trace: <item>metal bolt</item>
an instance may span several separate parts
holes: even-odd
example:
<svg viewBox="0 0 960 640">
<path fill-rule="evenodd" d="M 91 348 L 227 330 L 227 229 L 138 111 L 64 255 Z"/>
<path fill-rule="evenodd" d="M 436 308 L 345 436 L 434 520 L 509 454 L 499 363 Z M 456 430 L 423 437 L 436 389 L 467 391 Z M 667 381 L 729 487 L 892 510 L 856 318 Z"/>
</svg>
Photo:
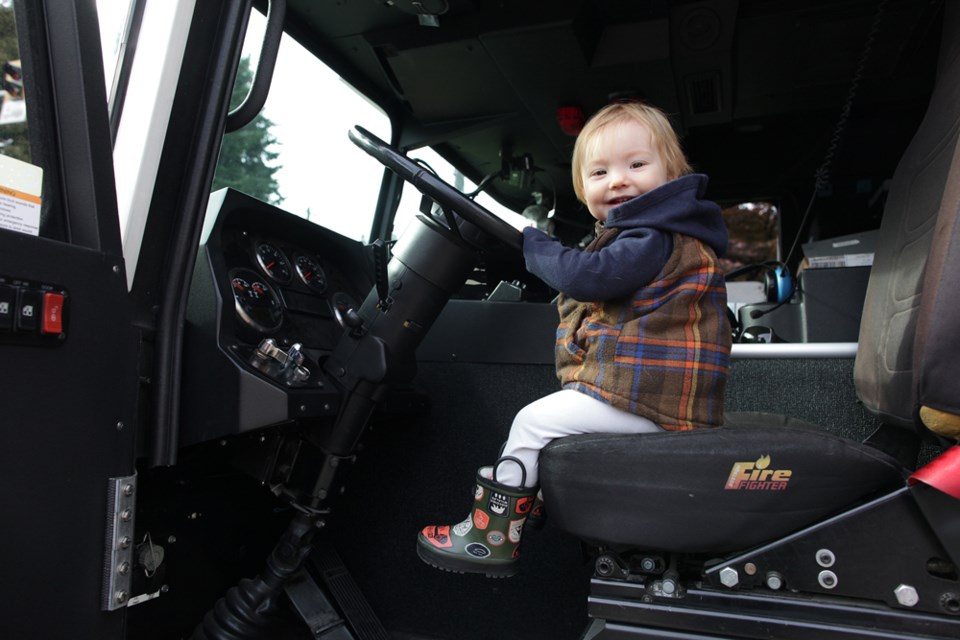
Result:
<svg viewBox="0 0 960 640">
<path fill-rule="evenodd" d="M 128 575 L 130 568 L 129 562 L 121 562 L 117 568 L 117 572 L 121 575 Z"/>
<path fill-rule="evenodd" d="M 663 579 L 661 587 L 662 591 L 665 595 L 670 596 L 675 595 L 677 591 L 677 584 L 675 580 L 671 578 Z"/>
<path fill-rule="evenodd" d="M 780 573 L 773 571 L 769 571 L 766 575 L 765 581 L 768 588 L 772 590 L 780 590 L 783 586 L 783 578 Z"/>
<path fill-rule="evenodd" d="M 835 563 L 836 559 L 834 553 L 830 550 L 825 548 L 817 551 L 816 556 L 816 560 L 819 565 L 824 568 L 832 567 Z"/>
<path fill-rule="evenodd" d="M 818 577 L 818 581 L 821 586 L 826 589 L 832 589 L 836 587 L 838 582 L 838 579 L 835 573 L 829 570 L 824 570 L 819 573 Z"/>
<path fill-rule="evenodd" d="M 126 591 L 120 590 L 115 593 L 115 599 L 117 603 L 122 604 L 127 601 L 128 595 Z"/>
<path fill-rule="evenodd" d="M 917 605 L 919 601 L 919 595 L 914 587 L 906 584 L 901 584 L 893 590 L 899 604 L 906 607 L 913 607 Z"/>
<path fill-rule="evenodd" d="M 124 484 L 122 491 L 123 495 L 127 497 L 132 496 L 134 492 L 134 488 L 132 484 L 126 484 L 125 486 Z"/>
<path fill-rule="evenodd" d="M 118 421 L 116 425 L 116 429 L 119 431 L 121 431 L 123 430 L 125 426 L 123 421 Z"/>
<path fill-rule="evenodd" d="M 642 570 L 647 572 L 651 572 L 655 570 L 657 566 L 656 560 L 650 557 L 646 557 L 641 560 L 640 566 Z"/>
<path fill-rule="evenodd" d="M 177 540 L 175 535 L 170 535 L 167 540 L 168 542 L 172 544 L 176 542 Z"/>
<path fill-rule="evenodd" d="M 752 576 L 757 573 L 757 567 L 755 563 L 749 562 L 744 565 L 744 571 L 747 575 Z"/>
<path fill-rule="evenodd" d="M 733 567 L 725 567 L 719 572 L 721 584 L 729 588 L 734 588 L 739 582 L 739 578 L 738 573 Z"/>
<path fill-rule="evenodd" d="M 129 522 L 132 518 L 132 511 L 129 509 L 124 509 L 120 514 L 120 520 L 124 522 Z"/>
<path fill-rule="evenodd" d="M 132 541 L 129 536 L 124 536 L 119 539 L 119 547 L 122 549 L 126 549 L 130 547 Z"/>
</svg>

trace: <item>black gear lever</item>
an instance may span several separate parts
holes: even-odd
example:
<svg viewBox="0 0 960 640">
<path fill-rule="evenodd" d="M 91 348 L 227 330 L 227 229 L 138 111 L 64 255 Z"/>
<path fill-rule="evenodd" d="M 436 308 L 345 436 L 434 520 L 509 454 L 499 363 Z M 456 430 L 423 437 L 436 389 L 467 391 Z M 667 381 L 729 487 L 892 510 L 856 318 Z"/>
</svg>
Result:
<svg viewBox="0 0 960 640">
<path fill-rule="evenodd" d="M 392 300 L 389 294 L 389 288 L 388 265 L 389 260 L 387 244 L 381 239 L 377 239 L 371 245 L 373 251 L 376 289 L 378 296 L 378 308 L 383 312 L 387 312 L 392 304 Z"/>
</svg>

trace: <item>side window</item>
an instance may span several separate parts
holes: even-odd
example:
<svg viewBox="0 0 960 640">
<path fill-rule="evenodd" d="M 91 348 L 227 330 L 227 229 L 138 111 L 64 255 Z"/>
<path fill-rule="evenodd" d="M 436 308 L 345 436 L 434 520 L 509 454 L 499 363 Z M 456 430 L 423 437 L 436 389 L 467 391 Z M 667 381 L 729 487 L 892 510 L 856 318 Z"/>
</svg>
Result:
<svg viewBox="0 0 960 640">
<path fill-rule="evenodd" d="M 112 110 L 123 100 L 123 88 L 118 81 L 123 60 L 129 44 L 129 38 L 134 37 L 131 21 L 135 0 L 97 0 L 98 17 L 101 39 L 101 45 L 104 68 L 105 85 L 108 99 Z"/>
<path fill-rule="evenodd" d="M 56 200 L 45 186 L 56 184 L 50 170 L 45 173 L 43 158 L 44 136 L 40 105 L 35 102 L 31 91 L 41 79 L 28 77 L 32 71 L 27 48 L 18 36 L 17 17 L 12 0 L 0 0 L 0 228 L 36 236 L 63 239 L 63 224 L 59 216 L 53 213 Z"/>
<path fill-rule="evenodd" d="M 782 260 L 780 212 L 776 204 L 765 201 L 751 201 L 731 204 L 724 207 L 723 214 L 729 234 L 729 246 L 726 255 L 720 260 L 726 272 L 749 265 Z"/>
<path fill-rule="evenodd" d="M 229 186 L 356 240 L 369 241 L 382 174 L 379 166 L 365 161 L 365 154 L 348 140 L 347 133 L 350 127 L 359 124 L 383 139 L 390 140 L 390 125 L 388 117 L 347 84 L 335 73 L 288 35 L 284 33 L 268 99 L 263 110 L 250 124 L 225 136 L 213 186 L 214 190 Z M 262 14 L 252 10 L 231 107 L 239 105 L 248 92 L 263 36 L 265 20 Z"/>
</svg>

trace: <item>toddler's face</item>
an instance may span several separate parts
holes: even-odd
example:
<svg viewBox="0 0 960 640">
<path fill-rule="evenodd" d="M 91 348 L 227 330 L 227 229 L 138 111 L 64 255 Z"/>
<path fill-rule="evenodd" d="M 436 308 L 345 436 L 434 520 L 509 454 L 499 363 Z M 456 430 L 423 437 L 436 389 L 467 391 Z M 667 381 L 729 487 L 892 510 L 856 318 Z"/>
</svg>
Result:
<svg viewBox="0 0 960 640">
<path fill-rule="evenodd" d="M 593 217 L 601 221 L 606 221 L 609 210 L 633 198 L 643 194 L 669 181 L 666 167 L 657 150 L 647 126 L 635 120 L 623 120 L 608 124 L 596 132 L 594 140 L 587 148 L 582 174 L 586 204 Z"/>
</svg>

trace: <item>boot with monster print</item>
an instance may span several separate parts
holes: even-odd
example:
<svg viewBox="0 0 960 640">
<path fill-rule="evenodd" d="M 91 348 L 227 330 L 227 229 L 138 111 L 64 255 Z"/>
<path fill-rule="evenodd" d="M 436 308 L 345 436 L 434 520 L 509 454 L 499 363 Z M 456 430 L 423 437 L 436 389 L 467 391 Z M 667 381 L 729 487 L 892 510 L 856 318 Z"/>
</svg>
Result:
<svg viewBox="0 0 960 640">
<path fill-rule="evenodd" d="M 467 518 L 458 524 L 426 526 L 418 535 L 417 549 L 419 557 L 426 563 L 443 570 L 465 573 L 481 573 L 491 577 L 510 577 L 518 571 L 517 561 L 523 526 L 533 504 L 537 488 L 512 487 L 496 482 L 495 467 L 482 467 L 477 473 L 473 505 Z M 517 459 L 501 458 L 496 465 L 507 460 L 521 464 Z"/>
</svg>

